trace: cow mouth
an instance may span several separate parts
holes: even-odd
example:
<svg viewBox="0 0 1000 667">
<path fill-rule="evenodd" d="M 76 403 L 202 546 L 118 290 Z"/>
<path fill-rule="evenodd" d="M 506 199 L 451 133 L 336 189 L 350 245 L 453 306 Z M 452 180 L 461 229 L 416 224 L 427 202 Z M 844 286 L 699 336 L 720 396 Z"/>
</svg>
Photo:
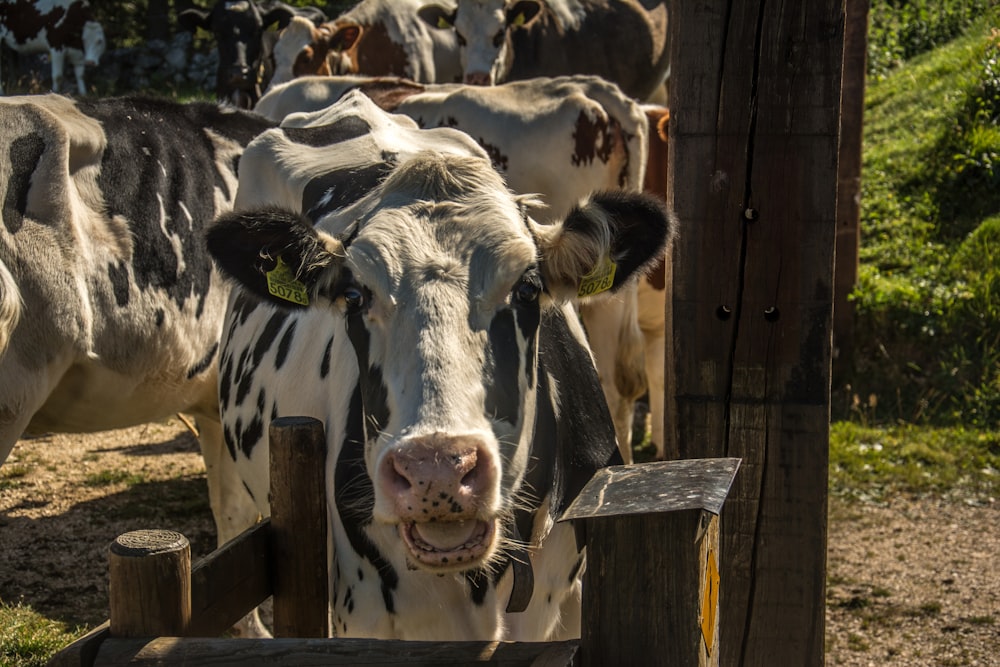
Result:
<svg viewBox="0 0 1000 667">
<path fill-rule="evenodd" d="M 400 525 L 399 531 L 411 557 L 417 565 L 435 569 L 463 569 L 473 566 L 487 554 L 493 541 L 495 530 L 495 521 L 465 520 L 459 521 L 413 522 Z"/>
</svg>

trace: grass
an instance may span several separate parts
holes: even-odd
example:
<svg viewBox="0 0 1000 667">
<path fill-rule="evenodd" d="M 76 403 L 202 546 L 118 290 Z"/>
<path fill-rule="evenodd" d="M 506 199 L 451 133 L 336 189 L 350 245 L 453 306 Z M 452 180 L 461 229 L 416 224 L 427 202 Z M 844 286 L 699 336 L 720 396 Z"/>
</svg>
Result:
<svg viewBox="0 0 1000 667">
<path fill-rule="evenodd" d="M 48 619 L 20 603 L 12 605 L 0 600 L 0 667 L 32 667 L 45 665 L 51 655 L 84 634 L 84 628 L 69 628 L 65 624 Z"/>
<path fill-rule="evenodd" d="M 864 426 L 853 422 L 840 422 L 832 424 L 830 455 L 830 493 L 838 496 L 879 502 L 896 495 L 935 495 L 972 503 L 985 503 L 1000 497 L 1000 432 L 966 429 L 961 427 L 933 428 L 902 424 L 885 427 Z"/>
</svg>

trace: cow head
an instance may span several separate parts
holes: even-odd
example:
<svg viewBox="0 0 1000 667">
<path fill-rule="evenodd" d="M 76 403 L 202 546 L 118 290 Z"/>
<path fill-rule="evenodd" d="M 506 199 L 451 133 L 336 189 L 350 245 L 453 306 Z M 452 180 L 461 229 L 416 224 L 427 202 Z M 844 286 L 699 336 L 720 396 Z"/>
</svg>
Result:
<svg viewBox="0 0 1000 667">
<path fill-rule="evenodd" d="M 274 24 L 283 29 L 296 13 L 295 9 L 281 2 L 271 2 L 259 5 L 253 0 L 218 0 L 210 11 L 194 8 L 182 11 L 179 16 L 179 24 L 185 29 L 192 31 L 201 28 L 213 34 L 216 40 L 219 54 L 216 86 L 217 98 L 230 101 L 239 107 L 250 108 L 260 97 L 265 68 L 270 68 L 270 47 L 265 42 L 265 30 Z"/>
<path fill-rule="evenodd" d="M 275 70 L 270 85 L 274 86 L 302 76 L 317 75 L 348 74 L 357 72 L 356 46 L 364 30 L 356 23 L 326 22 L 317 26 L 307 19 L 295 17 L 281 33 L 274 47 Z"/>
<path fill-rule="evenodd" d="M 575 209 L 562 222 L 539 226 L 526 215 L 526 199 L 512 195 L 484 156 L 418 152 L 398 166 L 391 160 L 343 176 L 375 184 L 364 198 L 328 214 L 331 201 L 342 195 L 344 183 L 326 180 L 311 217 L 275 207 L 253 208 L 223 216 L 208 234 L 208 248 L 222 269 L 244 289 L 278 308 L 309 309 L 333 329 L 310 334 L 310 339 L 342 346 L 349 372 L 331 373 L 324 389 L 332 402 L 351 408 L 337 451 L 337 509 L 344 522 L 370 526 L 367 537 L 392 561 L 433 572 L 463 571 L 485 565 L 511 545 L 503 541 L 517 506 L 533 499 L 524 481 L 531 454 L 539 383 L 550 386 L 557 381 L 539 375 L 539 337 L 545 335 L 546 321 L 572 314 L 570 303 L 593 275 L 592 267 L 612 262 L 618 267 L 606 275 L 606 284 L 613 291 L 639 271 L 662 250 L 668 226 L 667 212 L 653 199 L 633 192 L 596 195 Z M 321 133 L 356 127 L 357 121 L 315 128 L 311 146 Z M 328 352 L 335 364 L 341 348 Z"/>
<path fill-rule="evenodd" d="M 93 20 L 89 20 L 84 23 L 81 38 L 83 47 L 84 65 L 88 67 L 93 67 L 97 65 L 106 48 L 106 43 L 105 34 L 102 25 L 98 22 Z"/>
<path fill-rule="evenodd" d="M 530 25 L 541 14 L 542 6 L 538 0 L 460 0 L 455 10 L 433 4 L 422 7 L 418 12 L 421 19 L 435 28 L 456 31 L 465 83 L 475 85 L 493 85 L 504 82 L 514 62 L 509 31 Z"/>
</svg>

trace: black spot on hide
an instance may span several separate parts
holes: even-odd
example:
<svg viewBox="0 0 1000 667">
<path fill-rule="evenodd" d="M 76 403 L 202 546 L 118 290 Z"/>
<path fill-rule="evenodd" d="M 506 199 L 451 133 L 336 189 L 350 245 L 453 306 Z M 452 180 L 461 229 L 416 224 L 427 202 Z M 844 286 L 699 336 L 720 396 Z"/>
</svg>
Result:
<svg viewBox="0 0 1000 667">
<path fill-rule="evenodd" d="M 8 162 L 11 171 L 6 181 L 3 202 L 3 220 L 9 234 L 15 234 L 21 229 L 26 211 L 32 176 L 46 148 L 43 138 L 37 134 L 30 134 L 11 140 L 8 154 Z"/>
<path fill-rule="evenodd" d="M 282 131 L 288 139 L 292 142 L 312 147 L 331 147 L 337 144 L 367 135 L 371 132 L 371 127 L 365 120 L 357 116 L 350 116 L 341 119 L 334 123 L 318 127 L 298 128 L 285 127 Z"/>
<path fill-rule="evenodd" d="M 304 188 L 302 198 L 302 209 L 311 220 L 316 221 L 328 214 L 353 203 L 375 188 L 379 183 L 395 166 L 390 163 L 378 163 L 364 167 L 331 171 L 311 179 Z"/>
<path fill-rule="evenodd" d="M 276 370 L 280 370 L 286 359 L 295 333 L 296 321 L 293 319 L 280 340 L 276 354 L 275 365 Z"/>
<path fill-rule="evenodd" d="M 189 369 L 187 375 L 187 379 L 192 379 L 207 370 L 211 365 L 217 352 L 219 345 L 217 341 L 198 363 Z"/>
<path fill-rule="evenodd" d="M 108 274 L 109 278 L 115 298 L 116 304 L 120 307 L 125 307 L 129 302 L 130 286 L 128 272 L 128 268 L 124 263 L 114 264 L 108 263 Z"/>
</svg>

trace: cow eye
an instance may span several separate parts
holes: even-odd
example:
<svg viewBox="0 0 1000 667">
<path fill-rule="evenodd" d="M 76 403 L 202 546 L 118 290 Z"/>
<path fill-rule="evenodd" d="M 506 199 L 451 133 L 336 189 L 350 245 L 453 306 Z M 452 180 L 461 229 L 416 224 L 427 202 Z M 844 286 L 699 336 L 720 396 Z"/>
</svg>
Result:
<svg viewBox="0 0 1000 667">
<path fill-rule="evenodd" d="M 367 302 L 366 292 L 362 288 L 352 285 L 345 288 L 343 292 L 343 296 L 346 308 L 347 314 L 352 315 L 357 313 L 363 309 Z"/>
<path fill-rule="evenodd" d="M 536 301 L 541 291 L 541 285 L 535 280 L 524 278 L 515 286 L 513 293 L 515 300 L 521 303 L 530 303 Z"/>
</svg>

